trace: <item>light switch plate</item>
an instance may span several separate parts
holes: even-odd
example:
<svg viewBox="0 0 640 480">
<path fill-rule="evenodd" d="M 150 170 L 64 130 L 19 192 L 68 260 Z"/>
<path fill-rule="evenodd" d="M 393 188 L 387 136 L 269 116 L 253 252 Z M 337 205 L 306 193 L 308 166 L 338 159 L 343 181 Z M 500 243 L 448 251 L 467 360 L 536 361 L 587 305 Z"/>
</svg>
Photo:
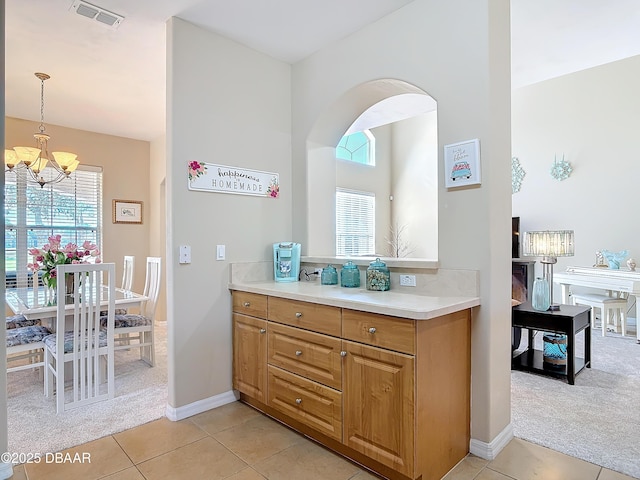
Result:
<svg viewBox="0 0 640 480">
<path fill-rule="evenodd" d="M 225 259 L 225 245 L 217 245 L 216 248 L 216 260 L 220 261 Z"/>
<path fill-rule="evenodd" d="M 182 264 L 187 264 L 191 263 L 191 249 L 189 245 L 180 245 L 179 250 L 179 263 Z"/>
</svg>

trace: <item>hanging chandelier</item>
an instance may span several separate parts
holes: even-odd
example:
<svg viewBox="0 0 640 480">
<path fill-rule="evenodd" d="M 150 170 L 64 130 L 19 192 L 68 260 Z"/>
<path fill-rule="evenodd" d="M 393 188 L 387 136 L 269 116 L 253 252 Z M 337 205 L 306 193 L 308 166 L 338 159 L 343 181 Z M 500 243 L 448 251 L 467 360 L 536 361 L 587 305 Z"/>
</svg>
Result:
<svg viewBox="0 0 640 480">
<path fill-rule="evenodd" d="M 28 171 L 27 180 L 33 183 L 37 183 L 42 187 L 47 184 L 57 183 L 69 176 L 79 165 L 76 154 L 65 152 L 54 152 L 50 155 L 48 149 L 48 142 L 51 138 L 46 132 L 44 121 L 44 81 L 50 78 L 49 74 L 36 72 L 35 76 L 41 81 L 41 119 L 38 132 L 34 134 L 36 147 L 17 146 L 12 149 L 6 149 L 4 158 L 6 167 L 5 172 L 17 172 L 23 170 Z M 46 181 L 43 175 L 46 167 L 49 172 Z"/>
</svg>

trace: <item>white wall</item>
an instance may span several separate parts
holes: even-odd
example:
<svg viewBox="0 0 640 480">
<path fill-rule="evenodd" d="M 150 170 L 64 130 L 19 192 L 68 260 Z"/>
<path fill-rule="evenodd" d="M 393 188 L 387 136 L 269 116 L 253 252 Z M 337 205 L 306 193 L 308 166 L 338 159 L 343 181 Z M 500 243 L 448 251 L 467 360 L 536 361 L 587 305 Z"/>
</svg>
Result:
<svg viewBox="0 0 640 480">
<path fill-rule="evenodd" d="M 406 256 L 413 258 L 421 258 L 438 259 L 438 165 L 437 110 L 421 115 L 392 124 L 392 196 L 393 194 L 391 226 L 403 231 L 399 243 L 411 253 Z"/>
<path fill-rule="evenodd" d="M 637 92 L 640 75 L 640 55 L 518 89 L 512 95 L 512 150 L 526 172 L 520 191 L 512 195 L 513 215 L 521 218 L 521 230 L 573 229 L 575 233 L 575 257 L 559 258 L 554 271 L 563 271 L 568 265 L 591 266 L 595 261 L 595 252 L 602 249 L 614 251 L 629 250 L 630 256 L 640 259 L 640 225 L 634 210 L 640 175 L 640 151 L 637 140 L 640 123 L 640 97 Z M 551 177 L 549 172 L 556 155 L 560 159 L 563 154 L 574 170 L 569 178 L 560 182 Z M 560 292 L 557 288 L 554 294 L 559 299 Z"/>
<path fill-rule="evenodd" d="M 150 152 L 149 192 L 151 209 L 149 217 L 150 240 L 149 251 L 149 256 L 158 256 L 162 258 L 161 279 L 161 286 L 154 320 L 166 320 L 166 211 L 166 135 L 151 142 Z M 138 269 L 146 268 L 145 264 L 138 262 Z"/>
<path fill-rule="evenodd" d="M 505 0 L 459 0 L 444 2 L 433 0 L 418 0 L 293 66 L 293 133 L 294 237 L 306 242 L 308 221 L 306 190 L 308 178 L 306 158 L 310 133 L 338 99 L 357 86 L 376 79 L 399 79 L 422 89 L 438 102 L 438 140 L 440 153 L 443 145 L 473 138 L 481 138 L 483 184 L 479 187 L 445 191 L 443 179 L 439 178 L 439 259 L 444 268 L 479 269 L 482 307 L 474 314 L 472 336 L 472 437 L 486 445 L 507 428 L 510 421 L 510 306 L 509 295 L 510 273 L 510 184 L 509 179 L 510 149 L 510 95 L 509 2 Z M 360 112 L 355 105 L 345 105 L 333 112 L 341 119 L 333 125 L 322 124 L 321 135 L 311 139 L 318 148 L 335 146 L 342 134 Z"/>
<path fill-rule="evenodd" d="M 291 66 L 176 18 L 168 21 L 167 56 L 167 169 L 166 182 L 168 203 L 167 232 L 169 387 L 169 405 L 178 408 L 231 390 L 232 363 L 231 300 L 228 288 L 230 262 L 271 260 L 272 243 L 292 239 L 291 122 Z M 279 173 L 280 198 L 261 197 L 189 191 L 187 187 L 187 161 L 194 160 Z M 191 245 L 192 264 L 178 264 L 178 246 Z M 216 244 L 226 244 L 226 261 L 215 261 Z"/>
</svg>

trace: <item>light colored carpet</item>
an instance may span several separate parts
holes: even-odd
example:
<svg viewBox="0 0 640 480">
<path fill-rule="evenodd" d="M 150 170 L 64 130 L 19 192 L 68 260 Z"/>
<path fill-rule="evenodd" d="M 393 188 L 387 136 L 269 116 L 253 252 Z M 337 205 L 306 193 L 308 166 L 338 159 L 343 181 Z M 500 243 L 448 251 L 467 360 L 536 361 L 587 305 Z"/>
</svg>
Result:
<svg viewBox="0 0 640 480">
<path fill-rule="evenodd" d="M 156 322 L 155 330 L 156 342 L 156 366 L 150 367 L 139 359 L 139 349 L 117 351 L 115 358 L 115 398 L 56 415 L 55 397 L 50 399 L 44 397 L 42 380 L 37 373 L 29 370 L 7 374 L 8 418 L 8 440 L 10 452 L 39 453 L 55 452 L 164 417 L 167 401 L 166 322 Z"/>
<path fill-rule="evenodd" d="M 576 378 L 575 385 L 569 385 L 564 381 L 525 372 L 512 371 L 512 422 L 515 436 L 575 457 L 591 462 L 636 478 L 640 478 L 640 344 L 636 343 L 634 326 L 631 336 L 622 337 L 618 334 L 609 333 L 603 338 L 599 329 L 592 332 L 592 368 L 583 370 Z M 577 340 L 578 356 L 583 357 L 584 334 L 580 334 Z M 542 349 L 542 333 L 537 333 L 535 340 L 536 348 Z M 526 345 L 525 329 L 521 349 Z"/>
</svg>

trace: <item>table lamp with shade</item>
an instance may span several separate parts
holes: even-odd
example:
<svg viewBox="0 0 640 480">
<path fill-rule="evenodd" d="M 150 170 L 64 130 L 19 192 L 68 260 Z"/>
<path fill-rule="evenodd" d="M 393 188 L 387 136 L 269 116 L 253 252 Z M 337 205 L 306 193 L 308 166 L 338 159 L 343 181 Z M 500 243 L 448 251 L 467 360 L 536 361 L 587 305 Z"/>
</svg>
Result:
<svg viewBox="0 0 640 480">
<path fill-rule="evenodd" d="M 524 232 L 522 242 L 523 256 L 536 257 L 541 257 L 541 261 L 543 268 L 543 277 L 548 282 L 549 288 L 550 310 L 559 310 L 560 306 L 553 303 L 553 266 L 557 261 L 557 257 L 574 256 L 574 231 L 570 230 L 563 230 L 561 231 L 534 231 Z"/>
</svg>

